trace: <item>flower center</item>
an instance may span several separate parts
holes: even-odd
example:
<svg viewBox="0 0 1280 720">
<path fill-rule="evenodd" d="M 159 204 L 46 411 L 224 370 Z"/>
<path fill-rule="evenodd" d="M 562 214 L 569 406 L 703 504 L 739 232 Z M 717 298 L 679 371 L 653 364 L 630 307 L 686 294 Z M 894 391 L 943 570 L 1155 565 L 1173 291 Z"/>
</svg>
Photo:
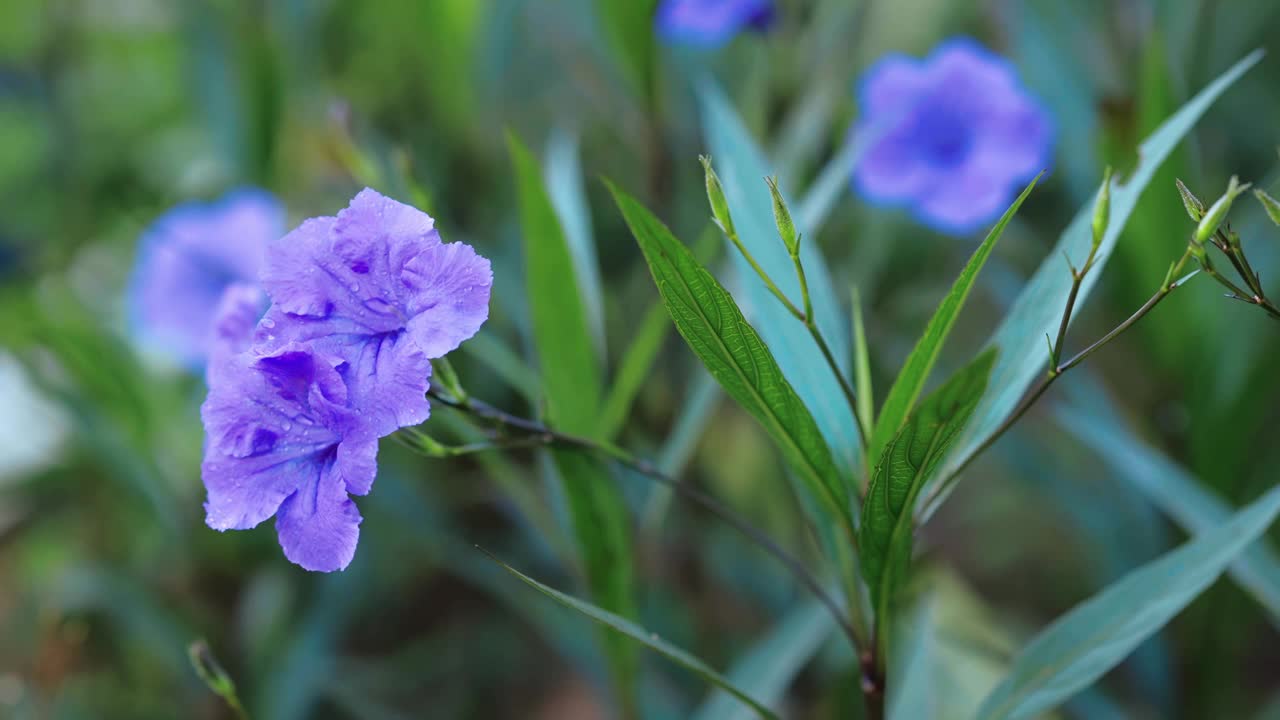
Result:
<svg viewBox="0 0 1280 720">
<path fill-rule="evenodd" d="M 949 168 L 962 164 L 967 157 L 972 143 L 972 131 L 966 118 L 954 109 L 939 103 L 930 103 L 918 109 L 915 119 L 913 137 L 921 154 L 932 164 L 940 167 Z"/>
</svg>

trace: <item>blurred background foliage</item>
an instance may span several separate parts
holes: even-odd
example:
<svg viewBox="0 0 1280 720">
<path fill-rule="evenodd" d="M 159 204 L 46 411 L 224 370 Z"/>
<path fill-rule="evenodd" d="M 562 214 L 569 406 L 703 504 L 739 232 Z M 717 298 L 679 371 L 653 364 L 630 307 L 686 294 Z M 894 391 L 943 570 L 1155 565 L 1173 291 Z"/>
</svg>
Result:
<svg viewBox="0 0 1280 720">
<path fill-rule="evenodd" d="M 1280 35 L 1280 4 L 1188 1 L 790 0 L 769 36 L 745 35 L 715 54 L 660 45 L 639 0 L 22 0 L 0 4 L 0 718 L 230 718 L 188 665 L 186 646 L 203 637 L 237 681 L 251 715 L 262 718 L 586 718 L 607 716 L 608 685 L 590 626 L 521 586 L 475 551 L 476 542 L 557 587 L 574 587 L 562 502 L 546 491 L 547 459 L 530 452 L 425 461 L 386 441 L 376 491 L 363 501 L 363 546 L 349 570 L 329 576 L 305 573 L 282 558 L 271 528 L 221 535 L 204 527 L 199 469 L 201 380 L 131 349 L 121 301 L 141 229 L 171 204 L 251 183 L 279 194 L 292 221 L 337 211 L 364 184 L 429 211 L 447 240 L 465 240 L 493 259 L 498 280 L 489 324 L 454 360 L 470 391 L 505 409 L 536 414 L 517 207 L 504 130 L 521 136 L 542 162 L 566 232 L 593 241 L 600 272 L 594 322 L 611 369 L 641 325 L 667 337 L 618 436 L 621 442 L 725 500 L 802 554 L 815 555 L 775 453 L 756 424 L 724 400 L 660 317 L 639 323 L 657 297 L 634 243 L 596 178 L 604 174 L 642 199 L 692 245 L 710 226 L 696 156 L 707 151 L 691 83 L 714 76 L 796 197 L 841 147 L 856 110 L 851 86 L 863 68 L 889 50 L 921 55 L 943 38 L 967 33 L 1010 58 L 1054 114 L 1059 136 L 1053 171 L 1013 221 L 941 361 L 952 369 L 977 348 L 1109 164 L 1132 168 L 1137 141 L 1233 61 Z M 944 588 L 927 612 L 943 627 L 953 692 L 981 695 L 1028 633 L 1183 537 L 1080 427 L 1104 427 L 1170 459 L 1198 484 L 1237 505 L 1280 480 L 1280 333 L 1268 318 L 1195 282 L 1055 390 L 1027 421 L 979 462 L 920 542 Z M 787 698 L 794 717 L 857 717 L 857 664 L 820 624 L 787 574 L 706 513 L 615 472 L 634 511 L 642 622 L 722 669 L 772 629 L 808 638 Z M 1245 718 L 1280 698 L 1275 618 L 1225 580 L 1092 690 L 1063 709 L 1062 717 Z M 1233 172 L 1275 193 L 1280 56 L 1274 52 L 1219 101 L 1146 192 L 1073 336 L 1082 341 L 1113 326 L 1152 293 L 1191 229 L 1172 185 L 1177 176 L 1206 198 L 1216 197 Z M 840 291 L 857 284 L 865 307 L 874 381 L 881 394 L 974 244 L 937 235 L 844 192 L 818 236 Z M 646 718 L 687 717 L 708 693 L 696 678 L 646 655 L 643 688 Z M 1254 206 L 1233 216 L 1266 283 L 1280 277 L 1280 239 Z M 463 419 L 439 407 L 427 429 L 458 441 L 471 432 Z M 722 268 L 719 243 L 701 242 L 702 256 Z"/>
</svg>

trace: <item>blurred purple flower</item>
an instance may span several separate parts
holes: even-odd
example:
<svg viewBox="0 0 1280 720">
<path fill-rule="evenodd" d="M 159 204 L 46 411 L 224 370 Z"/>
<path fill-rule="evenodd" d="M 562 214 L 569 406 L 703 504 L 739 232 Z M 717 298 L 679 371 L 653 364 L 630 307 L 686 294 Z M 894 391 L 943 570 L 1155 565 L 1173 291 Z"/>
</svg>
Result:
<svg viewBox="0 0 1280 720">
<path fill-rule="evenodd" d="M 853 181 L 860 194 L 877 203 L 909 206 L 920 221 L 940 231 L 958 235 L 970 233 L 999 216 L 1031 177 L 1046 167 L 1051 158 L 1053 131 L 1051 119 L 1037 100 L 1022 87 L 1013 65 L 971 40 L 962 38 L 944 42 L 922 61 L 896 54 L 884 57 L 864 73 L 858 91 L 862 116 L 853 133 L 869 138 L 869 145 L 854 170 Z"/>
<path fill-rule="evenodd" d="M 349 494 L 367 495 L 376 473 L 377 438 L 354 407 L 347 387 L 331 360 L 300 344 L 288 344 L 262 355 L 251 351 L 226 359 L 211 374 L 210 392 L 201 410 L 207 439 L 201 474 L 209 496 L 205 504 L 207 525 L 219 531 L 252 528 L 275 514 L 279 541 L 288 559 L 309 570 L 332 571 L 345 568 L 354 555 L 361 517 Z"/>
<path fill-rule="evenodd" d="M 255 286 L 266 245 L 285 231 L 285 211 L 271 194 L 257 189 L 240 189 L 209 203 L 187 203 L 173 208 L 156 220 L 144 233 L 127 300 L 132 331 L 142 344 L 168 353 L 189 367 L 198 367 L 207 361 L 215 336 L 213 325 L 226 288 L 238 282 Z"/>
<path fill-rule="evenodd" d="M 258 326 L 255 341 L 268 348 L 288 342 L 306 342 L 341 360 L 343 374 L 358 406 L 366 410 L 379 435 L 423 422 L 429 413 L 425 395 L 431 359 L 441 357 L 475 334 L 487 317 L 492 278 L 489 262 L 464 243 L 443 243 L 429 215 L 365 188 L 337 217 L 312 218 L 270 247 L 263 272 L 263 285 L 274 303 Z"/>
<path fill-rule="evenodd" d="M 202 411 L 207 439 L 202 475 L 208 492 L 207 523 L 217 530 L 249 528 L 276 513 L 281 545 L 289 559 L 307 569 L 329 571 L 345 568 L 354 554 L 361 517 L 347 494 L 366 495 L 376 474 L 377 438 L 427 419 L 430 360 L 448 353 L 476 332 L 487 317 L 492 275 L 489 263 L 465 243 L 443 243 L 430 216 L 366 188 L 336 217 L 312 218 L 267 247 L 261 282 L 273 304 L 257 323 L 249 349 L 237 344 L 253 303 L 252 293 L 242 287 L 228 293 L 216 323 L 217 351 L 208 373 L 210 391 Z"/>
<path fill-rule="evenodd" d="M 748 28 L 763 32 L 771 27 L 777 15 L 773 0 L 663 0 L 657 11 L 655 22 L 658 35 L 667 42 L 712 49 L 722 46 L 742 31 Z"/>
</svg>

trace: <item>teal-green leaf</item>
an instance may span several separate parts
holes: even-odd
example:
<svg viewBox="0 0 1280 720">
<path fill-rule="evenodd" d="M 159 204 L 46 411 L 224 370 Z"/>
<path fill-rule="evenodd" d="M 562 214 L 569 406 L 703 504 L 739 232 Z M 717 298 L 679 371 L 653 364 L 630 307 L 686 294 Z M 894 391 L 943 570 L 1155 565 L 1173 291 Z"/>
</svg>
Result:
<svg viewBox="0 0 1280 720">
<path fill-rule="evenodd" d="M 893 384 L 880 411 L 868 449 L 869 457 L 879 458 L 886 443 L 899 431 L 923 389 L 943 345 L 981 270 L 1007 225 L 1037 183 L 1039 174 L 1028 185 L 999 220 L 973 254 L 928 323 L 923 334 L 909 355 Z"/>
<path fill-rule="evenodd" d="M 790 611 L 762 638 L 751 647 L 733 666 L 727 677 L 735 686 L 751 688 L 754 695 L 763 705 L 776 706 L 794 679 L 838 629 L 829 612 L 819 602 L 811 601 L 799 605 Z M 693 716 L 693 720 L 745 720 L 748 711 L 727 692 L 720 689 L 710 696 Z"/>
<path fill-rule="evenodd" d="M 654 215 L 633 199 L 610 184 L 615 199 L 648 264 L 663 301 L 686 342 L 725 390 L 763 425 L 811 494 L 825 504 L 826 510 L 852 532 L 848 488 L 841 481 L 828 448 L 812 416 L 753 327 L 746 320 L 730 295 Z"/>
<path fill-rule="evenodd" d="M 1037 717 L 1096 681 L 1172 618 L 1215 581 L 1229 564 L 1264 533 L 1280 511 L 1280 487 L 1276 487 L 1234 515 L 1229 521 L 1203 533 L 1174 550 L 1132 572 L 1055 621 L 1031 641 L 1014 660 L 1009 674 L 984 702 L 977 715 L 978 720 L 1015 720 Z"/>
<path fill-rule="evenodd" d="M 914 521 L 911 509 L 920 490 L 935 471 L 945 452 L 967 423 L 986 387 L 997 353 L 994 348 L 984 352 L 922 401 L 900 431 L 888 442 L 872 476 L 863 508 L 860 551 L 864 577 L 881 623 L 890 616 L 889 608 L 893 593 L 902 581 L 911 558 Z"/>
<path fill-rule="evenodd" d="M 547 143 L 544 173 L 548 195 L 560 221 L 565 239 L 574 263 L 575 275 L 579 284 L 580 295 L 584 300 L 585 312 L 597 351 L 601 358 L 605 357 L 604 300 L 595 242 L 581 168 L 578 137 L 565 129 L 553 131 Z"/>
<path fill-rule="evenodd" d="M 1232 508 L 1181 466 L 1140 439 L 1113 414 L 1103 415 L 1068 407 L 1059 409 L 1057 415 L 1061 425 L 1101 456 L 1120 478 L 1128 482 L 1188 533 L 1201 533 L 1225 523 L 1231 516 Z M 1262 539 L 1241 554 L 1228 570 L 1229 576 L 1267 609 L 1273 624 L 1280 626 L 1280 557 L 1266 540 Z"/>
<path fill-rule="evenodd" d="M 699 86 L 704 131 L 742 243 L 792 302 L 799 303 L 801 294 L 791 260 L 777 233 L 772 212 L 772 196 L 763 178 L 774 174 L 730 103 L 716 86 L 709 82 Z M 859 437 L 853 409 L 849 408 L 838 382 L 806 328 L 782 306 L 739 253 L 733 252 L 733 262 L 740 279 L 742 304 L 749 309 L 753 323 L 818 424 L 838 466 L 849 473 L 861 463 Z M 797 230 L 805 237 L 800 254 L 805 270 L 817 324 L 846 377 L 849 373 L 850 345 L 848 319 L 844 318 L 817 240 L 800 213 L 795 218 Z"/>
<path fill-rule="evenodd" d="M 534 342 L 551 422 L 560 429 L 591 436 L 597 427 L 601 390 L 601 375 L 579 282 L 575 279 L 573 256 L 549 198 L 537 163 L 518 138 L 508 133 L 508 143 L 516 176 L 525 259 L 528 297 Z"/>
<path fill-rule="evenodd" d="M 653 28 L 653 19 L 658 0 L 597 0 L 596 5 L 606 38 L 624 75 L 638 95 L 646 102 L 650 100 L 653 92 L 656 52 Z"/>
<path fill-rule="evenodd" d="M 1048 349 L 1043 338 L 1056 332 L 1073 280 L 1062 255 L 1067 254 L 1075 263 L 1083 263 L 1092 241 L 1091 220 L 1093 205 L 1092 200 L 1077 213 L 1062 236 L 1056 248 L 1047 256 L 991 339 L 990 344 L 1000 347 L 1003 353 L 992 373 L 989 392 L 982 399 L 971 423 L 947 458 L 939 477 L 950 477 L 962 466 L 984 441 L 1010 414 L 1029 386 L 1041 373 L 1048 359 Z M 1158 168 L 1214 101 L 1263 55 L 1256 51 L 1237 63 L 1183 106 L 1141 144 L 1137 166 L 1124 183 L 1114 183 L 1111 198 L 1111 221 L 1097 253 L 1093 270 L 1087 274 L 1079 292 L 1076 308 L 1081 307 L 1099 277 L 1140 197 Z M 930 512 L 938 505 L 935 501 L 925 512 Z"/>
<path fill-rule="evenodd" d="M 494 558 L 496 562 L 518 579 L 564 606 L 576 611 L 626 637 L 647 647 L 679 665 L 693 672 L 706 681 L 728 692 L 756 711 L 760 717 L 772 720 L 778 720 L 776 715 L 704 662 L 681 648 L 677 647 L 630 621 L 606 610 L 556 590 L 522 573 Z"/>
</svg>

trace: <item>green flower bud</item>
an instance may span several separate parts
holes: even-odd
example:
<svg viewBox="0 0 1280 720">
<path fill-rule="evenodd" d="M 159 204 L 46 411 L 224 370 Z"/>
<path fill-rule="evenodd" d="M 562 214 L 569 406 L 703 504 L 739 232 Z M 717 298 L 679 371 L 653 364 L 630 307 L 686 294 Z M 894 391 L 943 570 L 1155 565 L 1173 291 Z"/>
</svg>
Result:
<svg viewBox="0 0 1280 720">
<path fill-rule="evenodd" d="M 1261 189 L 1256 189 L 1254 192 L 1255 196 L 1263 206 L 1267 214 L 1276 226 L 1280 226 L 1280 202 Z"/>
<path fill-rule="evenodd" d="M 778 188 L 776 178 L 767 177 L 766 182 L 769 186 L 772 197 L 773 211 L 778 231 L 791 257 L 798 257 L 800 238 L 785 202 Z"/>
<path fill-rule="evenodd" d="M 1240 185 L 1236 176 L 1231 177 L 1227 192 L 1222 196 L 1206 211 L 1197 228 L 1194 240 L 1195 245 L 1202 246 L 1211 239 L 1225 219 L 1235 198 L 1249 188 L 1249 184 Z"/>
<path fill-rule="evenodd" d="M 1198 223 L 1203 217 L 1205 210 L 1205 206 L 1183 183 L 1179 178 L 1176 181 L 1177 188 L 1185 208 L 1192 220 Z"/>
<path fill-rule="evenodd" d="M 736 236 L 735 230 L 725 195 L 720 181 L 712 166 L 710 156 L 700 156 L 700 161 L 704 168 L 707 195 L 715 221 L 726 235 Z"/>
<path fill-rule="evenodd" d="M 1112 169 L 1109 165 L 1105 171 L 1103 181 L 1096 201 L 1092 223 L 1093 239 L 1093 246 L 1095 250 L 1099 247 L 1106 232 L 1109 223 L 1110 209 L 1110 189 L 1112 173 Z"/>
</svg>

